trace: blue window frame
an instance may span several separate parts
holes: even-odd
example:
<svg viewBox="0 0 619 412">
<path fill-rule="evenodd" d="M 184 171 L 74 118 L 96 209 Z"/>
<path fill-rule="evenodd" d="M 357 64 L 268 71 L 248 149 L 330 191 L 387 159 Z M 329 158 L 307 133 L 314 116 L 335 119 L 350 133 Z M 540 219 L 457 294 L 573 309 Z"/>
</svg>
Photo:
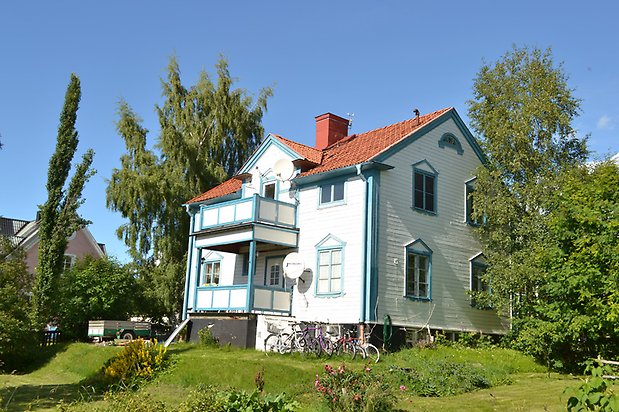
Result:
<svg viewBox="0 0 619 412">
<path fill-rule="evenodd" d="M 427 160 L 424 159 L 412 165 L 412 206 L 414 210 L 432 214 L 437 214 L 437 187 L 438 173 Z"/>
<path fill-rule="evenodd" d="M 436 213 L 436 175 L 416 168 L 414 170 L 414 175 L 413 204 L 415 209 L 421 210 L 432 213 Z"/>
<path fill-rule="evenodd" d="M 465 218 L 467 223 L 473 226 L 478 226 L 479 224 L 478 220 L 472 217 L 473 207 L 473 200 L 472 195 L 475 190 L 475 180 L 473 179 L 465 183 Z"/>
<path fill-rule="evenodd" d="M 345 181 L 333 183 L 326 184 L 320 185 L 320 196 L 319 203 L 320 205 L 331 204 L 338 204 L 344 202 L 344 193 Z"/>
<path fill-rule="evenodd" d="M 317 294 L 336 294 L 341 293 L 343 257 L 342 248 L 333 248 L 335 249 L 320 250 L 318 253 L 319 257 L 318 270 Z"/>
<path fill-rule="evenodd" d="M 315 291 L 315 296 L 338 296 L 343 294 L 344 268 L 344 256 L 345 242 L 330 234 L 316 245 L 317 257 Z"/>
<path fill-rule="evenodd" d="M 431 300 L 431 283 L 432 261 L 432 252 L 423 241 L 418 239 L 406 247 L 406 251 L 405 296 L 414 299 L 427 300 Z"/>
</svg>

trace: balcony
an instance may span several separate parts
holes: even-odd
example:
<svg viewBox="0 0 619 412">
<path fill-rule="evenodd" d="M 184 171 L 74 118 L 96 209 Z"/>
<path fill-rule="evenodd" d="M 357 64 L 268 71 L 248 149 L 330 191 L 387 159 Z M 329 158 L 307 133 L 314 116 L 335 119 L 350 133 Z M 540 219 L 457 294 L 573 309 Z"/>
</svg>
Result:
<svg viewBox="0 0 619 412">
<path fill-rule="evenodd" d="M 195 297 L 193 311 L 234 311 L 246 313 L 272 313 L 289 314 L 291 310 L 291 291 L 284 289 L 255 285 L 250 289 L 247 284 L 242 284 L 238 285 L 218 286 L 203 286 L 197 287 Z M 247 296 L 249 291 L 251 295 L 251 299 Z"/>
<path fill-rule="evenodd" d="M 212 205 L 202 206 L 200 212 L 199 230 L 204 230 L 246 223 L 259 223 L 276 226 L 282 228 L 295 229 L 297 225 L 296 216 L 296 205 L 263 197 L 256 195 L 252 195 L 254 196 Z"/>
</svg>

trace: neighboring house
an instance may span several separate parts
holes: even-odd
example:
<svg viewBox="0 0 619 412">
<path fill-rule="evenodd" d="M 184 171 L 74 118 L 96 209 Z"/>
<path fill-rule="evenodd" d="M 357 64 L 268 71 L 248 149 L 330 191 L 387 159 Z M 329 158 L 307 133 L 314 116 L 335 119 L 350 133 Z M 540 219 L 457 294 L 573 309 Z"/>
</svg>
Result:
<svg viewBox="0 0 619 412">
<path fill-rule="evenodd" d="M 483 161 L 483 153 L 454 108 L 448 108 L 367 132 L 348 136 L 349 121 L 329 113 L 316 117 L 316 146 L 310 147 L 270 133 L 236 176 L 189 201 L 185 206 L 191 217 L 190 239 L 183 314 L 192 320 L 192 340 L 200 328 L 212 324 L 222 340 L 259 349 L 271 325 L 288 319 L 350 326 L 379 326 L 374 332 L 381 336 L 383 322 L 392 321 L 394 338 L 402 342 L 406 331 L 480 332 L 486 334 L 500 334 L 506 332 L 507 322 L 493 311 L 474 308 L 468 291 L 486 289 L 480 278 L 485 266 L 469 215 L 470 203 L 467 196 L 474 188 L 475 170 Z M 299 252 L 306 269 L 297 281 L 284 276 L 283 260 L 290 252 Z M 290 176 L 276 174 L 289 168 L 293 170 Z"/>
<path fill-rule="evenodd" d="M 38 220 L 30 221 L 0 217 L 0 236 L 7 236 L 13 245 L 21 247 L 26 251 L 26 262 L 29 273 L 34 273 L 38 262 L 39 224 Z M 65 269 L 68 269 L 74 265 L 77 259 L 89 256 L 100 258 L 106 255 L 105 244 L 97 243 L 88 229 L 85 227 L 73 233 L 69 238 L 65 253 Z"/>
</svg>

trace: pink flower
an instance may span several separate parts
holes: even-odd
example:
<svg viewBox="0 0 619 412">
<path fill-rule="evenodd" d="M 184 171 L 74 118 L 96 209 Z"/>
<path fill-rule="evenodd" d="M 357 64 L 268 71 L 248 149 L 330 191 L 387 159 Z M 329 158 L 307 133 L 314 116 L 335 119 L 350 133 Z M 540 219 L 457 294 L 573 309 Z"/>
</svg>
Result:
<svg viewBox="0 0 619 412">
<path fill-rule="evenodd" d="M 406 390 L 406 386 L 402 385 L 401 384 L 399 388 L 401 390 L 399 391 L 404 391 Z"/>
</svg>

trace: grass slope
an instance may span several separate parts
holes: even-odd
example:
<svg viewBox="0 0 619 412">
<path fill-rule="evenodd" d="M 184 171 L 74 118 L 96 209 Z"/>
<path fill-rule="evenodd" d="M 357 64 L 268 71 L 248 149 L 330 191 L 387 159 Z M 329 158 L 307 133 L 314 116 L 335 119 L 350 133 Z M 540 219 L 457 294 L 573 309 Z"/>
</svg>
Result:
<svg viewBox="0 0 619 412">
<path fill-rule="evenodd" d="M 518 352 L 502 349 L 487 349 L 481 350 L 440 347 L 436 349 L 413 349 L 386 356 L 380 364 L 372 365 L 373 373 L 383 373 L 398 399 L 398 407 L 403 410 L 481 411 L 546 410 L 565 410 L 565 401 L 561 395 L 565 387 L 579 385 L 579 380 L 554 374 L 548 377 L 543 368 Z M 232 387 L 249 391 L 255 388 L 254 380 L 257 373 L 264 370 L 266 393 L 285 392 L 299 401 L 302 410 L 322 410 L 322 405 L 313 387 L 314 376 L 323 372 L 325 362 L 337 367 L 344 360 L 348 368 L 362 369 L 366 364 L 362 360 L 351 362 L 344 359 L 309 359 L 298 356 L 267 355 L 260 352 L 230 348 L 210 348 L 187 344 L 172 346 L 169 352 L 173 359 L 173 366 L 139 391 L 134 396 L 147 396 L 154 401 L 160 401 L 171 407 L 178 405 L 199 383 L 224 388 Z M 113 347 L 100 347 L 84 344 L 73 344 L 62 348 L 47 364 L 32 373 L 21 375 L 0 375 L 0 410 L 8 404 L 8 411 L 33 410 L 56 410 L 56 404 L 62 400 L 66 403 L 83 400 L 72 405 L 71 409 L 81 411 L 108 410 L 111 405 L 100 397 L 92 397 L 79 383 L 98 371 L 106 360 L 119 350 Z M 436 398 L 413 396 L 409 390 L 399 391 L 400 375 L 392 371 L 404 370 L 432 374 L 433 369 L 446 364 L 465 364 L 484 371 L 492 383 L 501 385 L 460 395 Z"/>
</svg>

